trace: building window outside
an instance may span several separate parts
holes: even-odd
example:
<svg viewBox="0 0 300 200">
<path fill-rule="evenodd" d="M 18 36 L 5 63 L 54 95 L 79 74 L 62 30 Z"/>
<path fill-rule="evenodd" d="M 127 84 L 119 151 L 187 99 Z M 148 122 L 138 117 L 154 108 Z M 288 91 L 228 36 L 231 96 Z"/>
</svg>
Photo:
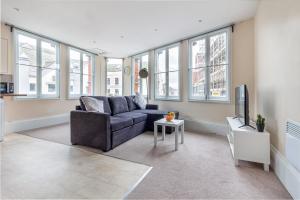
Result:
<svg viewBox="0 0 300 200">
<path fill-rule="evenodd" d="M 189 80 L 189 100 L 206 100 L 229 101 L 230 96 L 229 93 L 229 51 L 230 29 L 224 29 L 219 31 L 195 38 L 191 39 L 189 42 L 190 53 Z"/>
<path fill-rule="evenodd" d="M 107 78 L 107 85 L 110 85 L 110 78 Z"/>
<path fill-rule="evenodd" d="M 59 59 L 59 44 L 55 42 L 41 37 L 36 35 L 21 31 L 17 30 L 15 31 L 16 49 L 16 92 L 23 94 L 27 94 L 27 97 L 18 97 L 21 98 L 59 98 L 59 78 L 60 74 Z M 51 84 L 54 90 L 48 90 L 48 85 Z"/>
<path fill-rule="evenodd" d="M 115 79 L 115 85 L 119 85 L 119 78 L 117 76 Z"/>
<path fill-rule="evenodd" d="M 106 73 L 107 79 L 114 80 L 114 83 L 106 84 L 107 97 L 108 96 L 119 96 L 123 94 L 123 84 L 122 86 L 123 80 L 123 59 L 109 58 L 107 58 L 106 61 Z"/>
<path fill-rule="evenodd" d="M 179 86 L 180 79 L 179 78 L 180 71 L 179 64 L 179 44 L 174 44 L 169 46 L 161 48 L 155 51 L 156 58 L 155 77 L 155 99 L 170 100 L 179 100 L 180 95 Z"/>
<path fill-rule="evenodd" d="M 94 56 L 91 54 L 87 52 L 72 48 L 69 48 L 69 98 L 77 98 L 83 95 L 93 95 L 94 91 Z"/>
</svg>

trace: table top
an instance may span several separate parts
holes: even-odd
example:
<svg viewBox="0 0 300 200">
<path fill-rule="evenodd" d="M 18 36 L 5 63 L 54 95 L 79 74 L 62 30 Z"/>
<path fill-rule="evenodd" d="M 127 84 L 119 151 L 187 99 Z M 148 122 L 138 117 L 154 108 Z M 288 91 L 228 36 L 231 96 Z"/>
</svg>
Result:
<svg viewBox="0 0 300 200">
<path fill-rule="evenodd" d="M 184 120 L 181 120 L 175 119 L 169 122 L 170 121 L 168 121 L 164 118 L 161 119 L 154 122 L 155 124 L 168 125 L 180 125 L 184 124 Z"/>
</svg>

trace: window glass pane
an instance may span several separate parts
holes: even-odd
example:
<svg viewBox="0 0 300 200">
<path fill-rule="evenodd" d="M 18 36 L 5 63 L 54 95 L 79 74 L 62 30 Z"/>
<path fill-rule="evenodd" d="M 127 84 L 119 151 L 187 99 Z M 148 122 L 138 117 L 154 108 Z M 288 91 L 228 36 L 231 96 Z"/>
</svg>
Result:
<svg viewBox="0 0 300 200">
<path fill-rule="evenodd" d="M 83 75 L 83 95 L 92 95 L 93 93 L 93 87 L 92 82 L 93 84 L 92 76 L 87 75 Z"/>
<path fill-rule="evenodd" d="M 159 73 L 161 74 L 156 74 L 156 96 L 161 97 L 165 97 L 166 95 L 166 73 Z"/>
<path fill-rule="evenodd" d="M 18 80 L 18 87 L 19 91 L 18 92 L 22 94 L 26 94 L 30 96 L 33 95 L 37 95 L 37 67 L 33 67 L 24 65 L 19 65 L 18 70 L 19 79 Z"/>
<path fill-rule="evenodd" d="M 148 95 L 147 92 L 147 88 L 148 90 L 147 85 L 147 81 L 148 77 L 147 79 L 144 78 L 140 80 L 142 80 L 142 87 L 141 85 L 142 94 L 143 96 L 147 96 Z"/>
<path fill-rule="evenodd" d="M 57 60 L 57 49 L 56 45 L 53 44 L 48 42 L 42 41 L 41 44 L 41 59 L 42 69 L 41 76 L 42 74 L 41 81 L 41 89 L 42 95 L 58 96 L 58 75 L 59 72 L 55 69 L 58 69 L 59 67 Z"/>
<path fill-rule="evenodd" d="M 41 44 L 42 67 L 46 68 L 57 69 L 60 67 L 57 64 L 57 50 L 56 45 L 52 44 L 51 43 L 42 41 Z"/>
<path fill-rule="evenodd" d="M 142 67 L 140 68 L 144 68 L 148 69 L 148 55 L 144 55 L 143 57 L 142 55 Z"/>
<path fill-rule="evenodd" d="M 90 55 L 84 54 L 83 55 L 83 74 L 90 75 L 93 73 L 92 70 L 92 60 Z"/>
<path fill-rule="evenodd" d="M 227 71 L 228 65 L 216 65 L 218 66 L 214 66 L 210 67 L 209 73 L 210 75 L 210 96 L 214 98 L 223 98 L 227 96 L 227 80 Z"/>
<path fill-rule="evenodd" d="M 206 69 L 204 68 L 195 68 L 190 70 L 191 76 L 191 82 L 192 80 L 191 87 L 191 96 L 194 97 L 200 97 L 204 98 L 205 96 L 205 83 L 206 77 L 205 79 Z"/>
<path fill-rule="evenodd" d="M 42 83 L 41 88 L 43 96 L 44 95 L 49 95 L 54 96 L 52 95 L 57 95 L 57 88 L 55 87 L 59 86 L 56 84 L 57 82 L 58 71 L 56 70 L 45 68 L 43 69 L 42 70 Z"/>
<path fill-rule="evenodd" d="M 205 67 L 206 65 L 205 57 L 206 55 L 205 39 L 200 39 L 202 40 L 194 41 L 193 41 L 191 45 L 192 45 L 192 53 L 191 57 L 192 61 L 191 62 L 192 66 L 191 66 L 192 68 Z"/>
<path fill-rule="evenodd" d="M 118 96 L 122 95 L 122 63 L 123 63 L 122 59 L 114 59 L 110 58 L 108 59 L 107 60 L 107 78 L 110 78 L 111 82 L 110 81 L 110 85 L 107 85 L 107 90 L 110 89 L 110 94 L 107 95 L 114 96 Z"/>
<path fill-rule="evenodd" d="M 37 66 L 37 40 L 33 38 L 20 34 L 18 34 L 18 56 L 17 63 L 25 65 Z"/>
<path fill-rule="evenodd" d="M 70 73 L 70 79 L 69 88 L 70 86 L 69 91 L 70 95 L 80 95 L 80 76 L 82 75 L 75 73 L 77 74 L 73 73 Z"/>
<path fill-rule="evenodd" d="M 179 69 L 179 47 L 172 47 L 174 48 L 170 48 L 169 51 L 169 71 L 175 71 Z"/>
<path fill-rule="evenodd" d="M 223 34 L 220 34 L 210 37 L 210 53 L 209 62 L 210 66 L 215 65 L 227 64 L 228 63 L 227 54 L 227 41 L 226 33 L 221 33 Z"/>
<path fill-rule="evenodd" d="M 70 64 L 70 73 L 81 73 L 80 66 L 80 52 L 70 49 L 70 60 L 69 58 Z"/>
<path fill-rule="evenodd" d="M 166 72 L 166 51 L 164 50 L 159 52 L 158 53 L 157 58 L 158 56 L 157 69 L 157 73 L 164 72 Z"/>
<path fill-rule="evenodd" d="M 169 86 L 168 95 L 171 97 L 178 97 L 179 95 L 179 72 L 177 71 L 175 72 L 170 72 L 169 75 Z"/>
<path fill-rule="evenodd" d="M 209 60 L 210 64 L 209 71 L 209 79 L 210 81 L 209 86 L 210 90 L 209 95 L 213 98 L 223 98 L 227 96 L 227 72 L 228 66 L 226 65 L 228 61 L 227 54 L 227 37 L 226 33 L 222 33 L 217 35 L 210 37 L 210 53 Z"/>
</svg>

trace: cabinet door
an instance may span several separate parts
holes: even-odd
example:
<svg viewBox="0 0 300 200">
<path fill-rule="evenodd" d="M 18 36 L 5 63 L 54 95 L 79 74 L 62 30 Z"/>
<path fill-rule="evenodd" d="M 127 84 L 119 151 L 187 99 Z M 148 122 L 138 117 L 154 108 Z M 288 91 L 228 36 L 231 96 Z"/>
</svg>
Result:
<svg viewBox="0 0 300 200">
<path fill-rule="evenodd" d="M 8 41 L 7 39 L 1 38 L 1 60 L 0 73 L 5 74 L 9 73 L 8 72 Z"/>
</svg>

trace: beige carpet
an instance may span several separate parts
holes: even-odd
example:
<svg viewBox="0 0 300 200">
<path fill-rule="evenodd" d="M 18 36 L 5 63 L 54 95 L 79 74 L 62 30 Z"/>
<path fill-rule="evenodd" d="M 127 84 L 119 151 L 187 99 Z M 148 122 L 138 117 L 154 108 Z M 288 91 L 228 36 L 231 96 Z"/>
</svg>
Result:
<svg viewBox="0 0 300 200">
<path fill-rule="evenodd" d="M 198 198 L 241 199 L 290 199 L 291 197 L 279 181 L 273 172 L 268 173 L 263 171 L 262 165 L 242 162 L 240 167 L 235 167 L 233 162 L 228 144 L 225 137 L 212 134 L 202 134 L 185 132 L 185 144 L 179 146 L 179 150 L 174 153 L 174 135 L 167 135 L 166 141 L 158 143 L 157 149 L 153 147 L 153 133 L 147 132 L 125 143 L 111 151 L 104 154 L 111 156 L 153 166 L 153 169 L 128 197 L 130 199 L 193 199 Z M 69 124 L 25 132 L 23 134 L 69 145 Z M 100 150 L 77 146 L 94 152 L 103 153 Z"/>
</svg>

